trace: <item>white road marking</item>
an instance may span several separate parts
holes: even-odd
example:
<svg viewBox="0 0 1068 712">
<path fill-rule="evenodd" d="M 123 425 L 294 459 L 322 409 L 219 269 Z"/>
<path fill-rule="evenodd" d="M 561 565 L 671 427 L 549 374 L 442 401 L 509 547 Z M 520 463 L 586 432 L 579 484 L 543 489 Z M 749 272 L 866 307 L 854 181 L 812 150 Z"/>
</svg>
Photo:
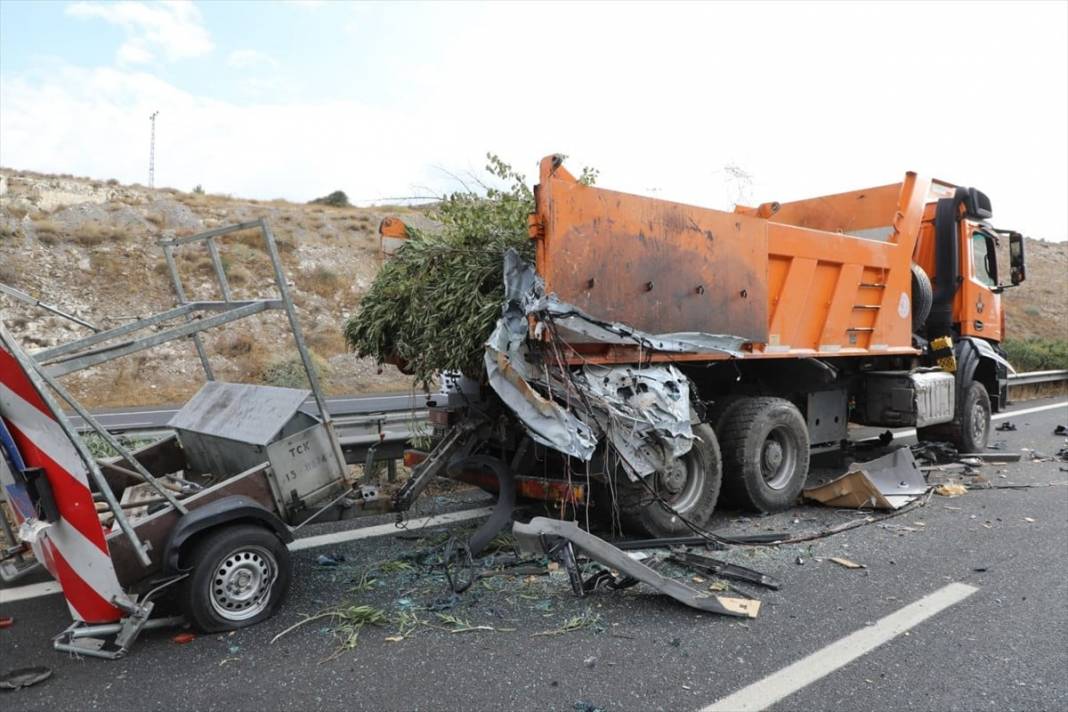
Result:
<svg viewBox="0 0 1068 712">
<path fill-rule="evenodd" d="M 1061 408 L 1068 408 L 1068 401 L 1056 403 L 1019 410 L 1005 411 L 991 416 L 991 421 L 997 421 L 1012 417 L 1019 416 Z M 909 429 L 893 429 L 891 431 L 895 439 L 908 437 L 916 435 L 917 432 L 915 428 Z"/>
<path fill-rule="evenodd" d="M 62 590 L 58 582 L 53 581 L 50 581 L 13 588 L 0 589 L 0 604 L 6 604 L 21 600 L 60 593 Z"/>
<path fill-rule="evenodd" d="M 475 509 L 465 510 L 409 520 L 402 529 L 391 523 L 331 533 L 298 539 L 290 543 L 288 547 L 291 551 L 296 551 L 349 541 L 400 533 L 407 530 L 415 530 L 433 526 L 458 522 L 489 515 L 492 510 L 491 506 Z"/>
<path fill-rule="evenodd" d="M 492 506 L 435 515 L 409 520 L 401 529 L 391 523 L 296 539 L 287 546 L 292 552 L 349 541 L 390 535 L 408 531 L 449 524 L 487 516 L 492 512 Z M 51 581 L 12 588 L 0 588 L 0 605 L 17 601 L 60 593 L 62 589 L 57 582 Z"/>
<path fill-rule="evenodd" d="M 881 619 L 871 626 L 865 627 L 738 691 L 702 709 L 701 712 L 753 712 L 766 709 L 784 698 L 835 671 L 916 626 L 931 617 L 975 593 L 978 589 L 970 585 L 954 582 Z"/>
</svg>

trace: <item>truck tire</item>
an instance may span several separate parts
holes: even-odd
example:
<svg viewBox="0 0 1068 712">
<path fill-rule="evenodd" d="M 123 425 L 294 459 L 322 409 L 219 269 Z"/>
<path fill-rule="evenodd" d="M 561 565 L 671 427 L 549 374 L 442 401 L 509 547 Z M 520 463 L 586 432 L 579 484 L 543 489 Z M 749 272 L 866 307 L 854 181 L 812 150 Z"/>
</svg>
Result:
<svg viewBox="0 0 1068 712">
<path fill-rule="evenodd" d="M 728 418 L 731 411 L 740 403 L 745 400 L 746 396 L 738 395 L 727 395 L 716 399 L 708 410 L 707 415 L 707 422 L 713 429 L 717 435 L 717 439 L 722 437 L 722 429 L 724 424 Z"/>
<path fill-rule="evenodd" d="M 982 383 L 973 380 L 969 384 L 960 401 L 961 408 L 952 422 L 918 429 L 917 438 L 922 441 L 950 441 L 960 452 L 969 453 L 981 452 L 985 450 L 989 436 L 992 409 L 988 393 Z"/>
<path fill-rule="evenodd" d="M 646 534 L 653 537 L 667 537 L 693 534 L 692 530 L 682 518 L 698 527 L 704 527 L 710 519 L 718 500 L 722 478 L 722 461 L 715 433 L 708 424 L 693 427 L 694 440 L 689 452 L 677 459 L 671 472 L 650 474 L 644 482 L 623 481 L 617 484 L 617 494 L 619 498 L 620 520 L 628 531 Z"/>
<path fill-rule="evenodd" d="M 196 628 L 204 632 L 226 631 L 254 625 L 273 616 L 287 595 L 291 576 L 291 565 L 288 549 L 278 536 L 264 527 L 246 524 L 233 524 L 213 529 L 195 543 L 185 562 L 192 572 L 181 584 L 179 602 L 189 622 Z"/>
<path fill-rule="evenodd" d="M 924 327 L 929 316 L 933 301 L 933 288 L 929 277 L 923 269 L 917 264 L 913 263 L 911 267 L 912 319 L 912 333 L 922 333 Z"/>
<path fill-rule="evenodd" d="M 809 467 L 809 440 L 806 422 L 797 407 L 788 400 L 771 397 L 753 397 L 746 399 L 731 409 L 722 427 L 721 444 L 724 462 L 724 493 L 732 503 L 765 512 L 781 511 L 793 506 L 805 484 Z"/>
</svg>

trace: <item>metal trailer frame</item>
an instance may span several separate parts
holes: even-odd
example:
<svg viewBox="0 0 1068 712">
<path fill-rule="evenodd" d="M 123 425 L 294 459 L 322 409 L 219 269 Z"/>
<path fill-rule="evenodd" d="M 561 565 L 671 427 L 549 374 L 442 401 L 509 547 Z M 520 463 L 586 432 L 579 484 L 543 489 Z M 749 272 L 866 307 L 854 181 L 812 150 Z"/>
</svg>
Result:
<svg viewBox="0 0 1068 712">
<path fill-rule="evenodd" d="M 59 377 L 183 338 L 192 339 L 207 380 L 215 378 L 199 333 L 269 310 L 281 310 L 285 313 L 338 468 L 343 472 L 347 464 L 294 308 L 273 233 L 264 219 L 216 228 L 195 235 L 160 240 L 178 307 L 104 331 L 92 324 L 3 284 L 3 294 L 74 321 L 95 332 L 88 336 L 27 355 L 0 324 L 0 344 L 13 357 L 49 409 L 56 415 L 63 413 L 53 393 L 83 419 L 89 429 L 98 434 L 136 472 L 129 472 L 150 485 L 180 515 L 188 512 L 179 499 L 59 383 Z M 77 620 L 54 640 L 56 649 L 112 659 L 123 656 L 142 629 L 171 624 L 175 619 L 148 621 L 154 595 L 183 576 L 160 585 L 136 602 L 124 596 L 116 596 L 109 602 L 127 614 L 117 624 L 89 625 Z M 252 228 L 262 233 L 272 269 L 277 298 L 234 300 L 215 239 Z M 56 422 L 85 465 L 92 480 L 104 498 L 116 522 L 143 566 L 150 566 L 146 542 L 142 541 L 121 508 L 99 465 L 75 429 L 62 417 L 56 417 Z M 208 250 L 222 301 L 189 301 L 174 256 L 176 248 L 202 243 Z M 93 651 L 71 645 L 75 639 L 113 633 L 118 635 L 115 644 Z M 136 335 L 148 329 L 158 329 L 175 320 L 185 322 L 153 333 Z M 337 503 L 334 498 L 323 509 Z M 199 318 L 205 311 L 214 315 Z M 322 509 L 304 521 L 314 519 Z"/>
</svg>

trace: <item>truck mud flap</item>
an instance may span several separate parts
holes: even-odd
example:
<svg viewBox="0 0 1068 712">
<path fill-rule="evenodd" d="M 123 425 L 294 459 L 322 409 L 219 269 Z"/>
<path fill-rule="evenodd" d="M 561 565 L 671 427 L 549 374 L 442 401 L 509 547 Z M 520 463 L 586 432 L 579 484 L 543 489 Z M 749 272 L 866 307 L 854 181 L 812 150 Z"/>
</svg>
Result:
<svg viewBox="0 0 1068 712">
<path fill-rule="evenodd" d="M 565 539 L 592 559 L 625 577 L 630 577 L 643 583 L 687 606 L 703 611 L 738 617 L 753 618 L 757 616 L 761 604 L 758 600 L 717 595 L 696 590 L 680 582 L 668 578 L 609 543 L 581 529 L 573 522 L 567 522 L 536 516 L 528 523 L 516 522 L 513 527 L 513 533 L 521 550 L 536 555 L 548 554 L 545 543 L 555 539 Z"/>
</svg>

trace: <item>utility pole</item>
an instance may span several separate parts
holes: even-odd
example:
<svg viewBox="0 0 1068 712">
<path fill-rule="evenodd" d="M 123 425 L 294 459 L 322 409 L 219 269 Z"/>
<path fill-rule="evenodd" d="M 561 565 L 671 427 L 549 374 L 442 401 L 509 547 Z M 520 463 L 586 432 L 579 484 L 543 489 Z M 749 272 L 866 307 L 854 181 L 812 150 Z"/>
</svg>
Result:
<svg viewBox="0 0 1068 712">
<path fill-rule="evenodd" d="M 155 160 L 155 135 L 156 119 L 159 112 L 157 109 L 150 116 L 151 128 L 150 151 L 148 181 L 148 187 L 154 187 Z"/>
</svg>

